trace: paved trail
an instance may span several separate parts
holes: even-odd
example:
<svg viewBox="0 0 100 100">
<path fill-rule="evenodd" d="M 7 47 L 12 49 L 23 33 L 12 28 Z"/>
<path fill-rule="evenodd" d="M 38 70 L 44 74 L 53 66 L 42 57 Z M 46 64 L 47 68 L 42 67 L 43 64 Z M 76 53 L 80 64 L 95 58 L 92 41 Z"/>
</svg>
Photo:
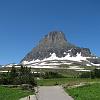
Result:
<svg viewBox="0 0 100 100">
<path fill-rule="evenodd" d="M 38 100 L 73 100 L 73 98 L 71 97 L 66 93 L 65 92 L 61 86 L 43 86 L 39 87 L 37 95 Z"/>
<path fill-rule="evenodd" d="M 68 95 L 61 86 L 40 86 L 38 89 L 38 93 L 36 93 L 36 97 L 35 95 L 31 95 L 30 98 L 30 99 L 28 98 L 30 97 L 26 97 L 19 100 L 74 100 L 73 99 L 73 98 Z M 35 90 L 37 91 L 37 89 Z"/>
</svg>

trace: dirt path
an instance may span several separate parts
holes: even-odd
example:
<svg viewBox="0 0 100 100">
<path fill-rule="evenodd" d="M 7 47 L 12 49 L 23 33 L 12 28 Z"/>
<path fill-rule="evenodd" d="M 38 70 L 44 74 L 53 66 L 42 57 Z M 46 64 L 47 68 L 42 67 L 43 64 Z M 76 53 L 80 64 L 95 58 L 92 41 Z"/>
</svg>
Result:
<svg viewBox="0 0 100 100">
<path fill-rule="evenodd" d="M 38 91 L 37 96 L 38 100 L 73 100 L 73 98 L 68 95 L 63 89 L 61 86 L 42 86 L 38 88 Z"/>
</svg>

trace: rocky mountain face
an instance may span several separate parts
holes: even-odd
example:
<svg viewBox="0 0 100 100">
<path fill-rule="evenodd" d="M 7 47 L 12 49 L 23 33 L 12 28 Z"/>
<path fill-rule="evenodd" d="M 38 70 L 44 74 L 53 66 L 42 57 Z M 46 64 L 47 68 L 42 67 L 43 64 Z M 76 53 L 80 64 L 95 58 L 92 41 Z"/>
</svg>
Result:
<svg viewBox="0 0 100 100">
<path fill-rule="evenodd" d="M 77 53 L 82 53 L 80 54 L 84 57 L 90 57 L 91 55 L 91 53 L 89 49 L 87 48 L 81 48 L 74 45 L 68 42 L 63 32 L 62 32 L 55 31 L 51 32 L 42 39 L 36 47 L 32 49 L 32 51 L 27 54 L 21 62 L 24 61 L 30 61 L 39 59 L 40 60 L 44 60 L 42 59 L 50 57 L 52 53 L 55 53 L 57 57 L 62 58 L 60 57 L 64 57 L 69 53 L 70 56 L 75 56 L 73 57 L 77 56 Z"/>
<path fill-rule="evenodd" d="M 99 66 L 100 64 L 100 58 L 98 61 L 98 58 L 93 56 L 92 56 L 91 52 L 89 48 L 82 48 L 72 44 L 68 42 L 68 41 L 65 36 L 63 32 L 58 31 L 55 31 L 51 32 L 44 36 L 44 38 L 40 41 L 36 47 L 31 50 L 32 51 L 28 53 L 21 61 L 21 63 L 28 66 L 28 65 L 35 68 L 41 68 L 39 67 L 46 68 L 52 68 L 57 67 L 62 64 L 66 64 L 69 65 L 74 64 L 90 66 L 97 66 L 95 65 Z"/>
</svg>

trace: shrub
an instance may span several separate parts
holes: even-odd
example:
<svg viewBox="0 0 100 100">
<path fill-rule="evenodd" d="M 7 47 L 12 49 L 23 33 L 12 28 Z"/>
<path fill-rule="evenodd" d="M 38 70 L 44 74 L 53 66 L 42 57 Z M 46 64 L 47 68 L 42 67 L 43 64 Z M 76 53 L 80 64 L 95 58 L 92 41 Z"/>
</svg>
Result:
<svg viewBox="0 0 100 100">
<path fill-rule="evenodd" d="M 94 69 L 93 71 L 89 72 L 85 72 L 80 75 L 80 78 L 93 78 L 91 79 L 96 78 L 100 78 L 100 69 Z"/>
<path fill-rule="evenodd" d="M 91 73 L 89 72 L 85 72 L 81 74 L 80 77 L 81 78 L 90 78 L 91 77 Z"/>
<path fill-rule="evenodd" d="M 4 73 L 0 75 L 0 84 L 9 85 L 9 84 L 16 85 L 26 84 L 30 84 L 34 86 L 36 85 L 36 83 L 34 79 L 34 76 L 31 72 L 31 68 L 24 67 L 22 64 L 19 70 L 13 66 L 12 67 L 11 71 L 7 73 Z"/>
<path fill-rule="evenodd" d="M 45 72 L 45 74 L 43 74 L 43 78 L 47 79 L 48 78 L 60 78 L 64 77 L 60 74 L 56 72 Z"/>
</svg>

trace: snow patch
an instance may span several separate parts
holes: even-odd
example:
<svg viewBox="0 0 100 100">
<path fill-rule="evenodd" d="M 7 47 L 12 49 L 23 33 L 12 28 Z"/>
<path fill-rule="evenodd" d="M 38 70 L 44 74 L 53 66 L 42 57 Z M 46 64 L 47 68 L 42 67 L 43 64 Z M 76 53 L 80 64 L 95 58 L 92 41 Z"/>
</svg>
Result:
<svg viewBox="0 0 100 100">
<path fill-rule="evenodd" d="M 92 66 L 90 64 L 86 64 L 86 66 Z"/>
<path fill-rule="evenodd" d="M 81 68 L 78 66 L 68 66 L 70 67 L 66 69 L 76 69 L 83 70 L 85 68 Z"/>
<path fill-rule="evenodd" d="M 6 73 L 10 71 L 8 71 L 0 71 L 0 73 Z"/>
<path fill-rule="evenodd" d="M 63 54 L 67 54 L 65 51 Z"/>
<path fill-rule="evenodd" d="M 90 72 L 92 70 L 74 70 L 77 71 L 86 72 Z"/>
<path fill-rule="evenodd" d="M 98 64 L 90 63 L 94 66 L 100 66 L 100 64 Z"/>
</svg>

